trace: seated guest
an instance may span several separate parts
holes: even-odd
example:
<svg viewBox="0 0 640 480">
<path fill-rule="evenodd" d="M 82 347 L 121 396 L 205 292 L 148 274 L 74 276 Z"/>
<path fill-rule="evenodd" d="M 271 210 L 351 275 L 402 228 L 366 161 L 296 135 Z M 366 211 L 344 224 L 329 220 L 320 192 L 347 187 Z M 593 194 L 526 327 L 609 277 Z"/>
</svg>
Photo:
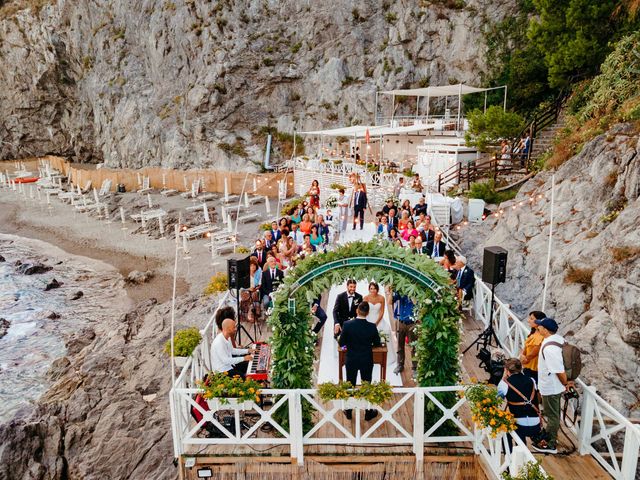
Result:
<svg viewBox="0 0 640 480">
<path fill-rule="evenodd" d="M 414 227 L 413 221 L 409 220 L 407 223 L 407 227 L 402 232 L 401 236 L 403 240 L 408 241 L 410 236 L 411 237 L 415 237 L 420 236 L 420 232 Z"/>
<path fill-rule="evenodd" d="M 399 239 L 398 232 L 396 228 L 390 228 L 389 231 L 388 240 L 392 242 L 395 242 L 395 240 Z"/>
<path fill-rule="evenodd" d="M 406 211 L 410 214 L 408 215 L 411 216 L 413 215 L 413 210 L 411 207 L 411 205 L 409 199 L 405 199 L 402 203 L 401 207 L 400 208 L 401 211 Z"/>
<path fill-rule="evenodd" d="M 304 250 L 308 250 L 306 249 L 310 248 L 312 252 L 316 252 L 316 247 L 311 242 L 311 237 L 309 234 L 305 234 L 307 235 L 304 235 L 304 239 L 302 249 Z"/>
<path fill-rule="evenodd" d="M 304 235 L 300 229 L 298 224 L 297 223 L 293 223 L 292 225 L 292 229 L 289 235 L 289 237 L 293 239 L 296 244 L 301 247 L 303 245 L 304 241 Z"/>
<path fill-rule="evenodd" d="M 303 206 L 299 205 L 291 216 L 291 220 L 292 224 L 299 224 L 302 220 L 302 216 L 304 215 L 305 211 Z"/>
<path fill-rule="evenodd" d="M 252 356 L 253 350 L 236 348 L 232 345 L 232 339 L 235 338 L 236 330 L 236 323 L 232 318 L 227 318 L 222 321 L 222 328 L 212 343 L 211 350 L 211 364 L 213 372 L 227 372 L 232 377 L 236 375 L 245 378 L 248 362 L 252 360 Z"/>
<path fill-rule="evenodd" d="M 406 248 L 412 252 L 412 253 L 416 253 L 414 252 L 415 248 L 415 244 L 416 236 L 412 236 L 414 235 L 410 236 L 409 237 L 407 241 Z"/>
<path fill-rule="evenodd" d="M 397 211 L 395 207 L 394 207 L 389 210 L 388 217 L 388 222 L 389 228 L 398 228 L 398 219 L 396 215 L 396 211 Z"/>
<path fill-rule="evenodd" d="M 264 248 L 263 243 L 259 238 L 255 243 L 255 248 L 251 255 L 252 258 L 256 258 L 258 262 L 259 267 L 262 268 L 266 262 L 267 253 Z"/>
<path fill-rule="evenodd" d="M 277 264 L 276 257 L 272 255 L 269 255 L 267 262 L 263 271 L 260 286 L 261 301 L 264 309 L 267 309 L 271 300 L 270 296 L 277 288 L 282 281 L 284 276 L 283 271 L 277 268 Z"/>
<path fill-rule="evenodd" d="M 433 258 L 439 258 L 443 256 L 446 249 L 446 243 L 442 239 L 442 232 L 439 230 L 435 232 L 433 241 L 427 244 L 428 252 L 429 250 L 429 255 Z"/>
<path fill-rule="evenodd" d="M 301 232 L 306 235 L 311 233 L 311 226 L 313 225 L 310 219 L 311 218 L 309 214 L 305 214 L 299 227 Z"/>
<path fill-rule="evenodd" d="M 515 432 L 526 446 L 528 437 L 535 439 L 541 434 L 540 411 L 538 407 L 538 397 L 536 393 L 536 382 L 531 378 L 523 373 L 521 361 L 516 358 L 510 358 L 505 361 L 504 376 L 497 386 L 498 394 L 506 399 L 509 411 L 514 415 L 516 423 L 516 428 Z"/>
<path fill-rule="evenodd" d="M 320 234 L 319 235 L 318 227 L 317 225 L 313 225 L 311 229 L 311 233 L 309 237 L 310 239 L 310 244 L 314 246 L 316 249 L 318 248 L 325 243 L 324 237 Z"/>
<path fill-rule="evenodd" d="M 455 252 L 450 249 L 449 250 L 445 250 L 443 258 L 440 260 L 440 264 L 449 273 L 451 281 L 455 281 L 458 272 L 455 267 L 456 261 Z"/>
<path fill-rule="evenodd" d="M 399 218 L 397 229 L 401 232 L 407 228 L 407 225 L 410 220 L 409 212 L 405 211 L 407 210 L 402 210 L 400 220 Z"/>
<path fill-rule="evenodd" d="M 392 198 L 388 198 L 390 199 L 387 199 L 386 204 L 382 209 L 382 212 L 386 215 L 388 215 L 390 210 L 393 208 L 394 209 L 396 209 L 396 207 L 394 203 Z"/>
<path fill-rule="evenodd" d="M 428 206 L 427 206 L 425 198 L 424 199 L 424 195 L 415 206 L 414 209 L 414 215 L 419 215 L 423 212 L 426 216 Z"/>
<path fill-rule="evenodd" d="M 281 232 L 276 221 L 271 222 L 271 231 L 273 239 L 277 244 L 278 241 L 281 237 Z"/>
<path fill-rule="evenodd" d="M 265 230 L 263 244 L 266 251 L 271 251 L 272 247 L 276 244 L 276 242 L 273 237 L 273 234 L 271 230 L 267 230 L 266 232 Z"/>
<path fill-rule="evenodd" d="M 414 247 L 411 252 L 420 255 L 428 255 L 428 246 L 424 245 L 421 236 L 417 236 L 414 243 Z"/>
<path fill-rule="evenodd" d="M 428 215 L 426 215 L 422 223 L 421 227 L 421 234 L 424 241 L 428 243 L 433 241 L 435 234 L 436 228 L 431 222 L 431 217 Z"/>
<path fill-rule="evenodd" d="M 316 223 L 318 235 L 319 235 L 324 239 L 323 243 L 324 245 L 328 244 L 329 240 L 329 233 L 330 235 L 329 227 L 326 222 L 323 215 L 318 215 L 317 218 L 317 223 Z"/>
<path fill-rule="evenodd" d="M 383 239 L 387 239 L 389 235 L 389 229 L 388 220 L 386 215 L 382 215 L 380 219 L 380 223 L 378 225 L 377 230 L 377 234 L 379 234 Z"/>
</svg>

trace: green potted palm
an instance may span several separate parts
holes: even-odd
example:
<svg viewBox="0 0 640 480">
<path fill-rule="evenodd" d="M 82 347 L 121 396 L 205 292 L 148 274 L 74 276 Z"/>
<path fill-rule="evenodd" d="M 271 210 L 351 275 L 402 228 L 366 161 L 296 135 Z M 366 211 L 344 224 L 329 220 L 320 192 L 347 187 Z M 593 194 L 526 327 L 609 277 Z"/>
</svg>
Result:
<svg viewBox="0 0 640 480">
<path fill-rule="evenodd" d="M 174 336 L 174 360 L 177 367 L 182 368 L 186 363 L 188 359 L 200 342 L 202 338 L 200 331 L 195 327 L 190 327 L 179 331 Z M 167 355 L 171 356 L 171 342 L 169 338 L 165 344 L 164 350 Z"/>
</svg>

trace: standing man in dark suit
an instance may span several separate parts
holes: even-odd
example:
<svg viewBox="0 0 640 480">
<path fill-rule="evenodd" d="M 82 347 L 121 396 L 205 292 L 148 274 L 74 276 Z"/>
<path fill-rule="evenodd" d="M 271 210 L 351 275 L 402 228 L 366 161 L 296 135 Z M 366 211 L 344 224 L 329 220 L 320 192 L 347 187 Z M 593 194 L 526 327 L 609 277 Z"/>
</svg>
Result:
<svg viewBox="0 0 640 480">
<path fill-rule="evenodd" d="M 360 229 L 363 230 L 365 210 L 368 206 L 367 195 L 364 187 L 361 183 L 357 188 L 357 189 L 354 195 L 354 211 L 353 230 L 357 229 L 356 228 L 356 222 L 359 217 Z"/>
<path fill-rule="evenodd" d="M 462 256 L 458 256 L 456 262 L 455 267 L 458 271 L 456 278 L 456 286 L 457 288 L 459 305 L 461 305 L 463 301 L 467 301 L 473 299 L 473 291 L 475 284 L 475 276 L 473 270 L 466 265 L 466 258 Z"/>
<path fill-rule="evenodd" d="M 351 384 L 355 386 L 357 382 L 358 373 L 360 373 L 360 377 L 363 382 L 371 382 L 372 378 L 373 364 L 373 353 L 372 348 L 377 347 L 381 345 L 380 337 L 377 328 L 373 323 L 369 322 L 366 318 L 369 313 L 369 303 L 364 301 L 358 305 L 356 318 L 345 323 L 339 339 L 339 345 L 346 348 L 346 359 L 345 363 L 346 371 L 346 378 Z M 365 414 L 365 420 L 370 420 L 376 417 L 378 412 L 375 410 L 367 410 Z M 348 419 L 351 419 L 351 411 L 346 409 L 345 414 Z"/>
<path fill-rule="evenodd" d="M 265 311 L 268 307 L 271 299 L 270 294 L 277 289 L 279 285 L 282 281 L 284 276 L 283 272 L 277 268 L 276 259 L 272 254 L 268 256 L 266 264 L 262 274 L 262 279 L 260 289 L 262 305 Z"/>
<path fill-rule="evenodd" d="M 357 306 L 362 302 L 363 298 L 360 294 L 356 292 L 356 281 L 350 278 L 347 282 L 347 291 L 337 295 L 333 310 L 334 326 L 334 336 L 338 336 L 345 322 L 351 319 L 355 318 Z"/>
</svg>

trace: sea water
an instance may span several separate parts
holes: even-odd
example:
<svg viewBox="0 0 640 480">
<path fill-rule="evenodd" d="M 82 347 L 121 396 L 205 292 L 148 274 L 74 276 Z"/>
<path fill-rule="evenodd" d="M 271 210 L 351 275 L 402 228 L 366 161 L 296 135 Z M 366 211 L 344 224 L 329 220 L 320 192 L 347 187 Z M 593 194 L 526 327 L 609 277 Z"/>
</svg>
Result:
<svg viewBox="0 0 640 480">
<path fill-rule="evenodd" d="M 9 420 L 20 407 L 39 397 L 50 385 L 46 378 L 46 373 L 54 359 L 62 355 L 65 350 L 62 336 L 70 329 L 63 319 L 52 320 L 41 316 L 48 310 L 58 311 L 62 308 L 60 296 L 44 290 L 44 284 L 41 276 L 29 276 L 17 274 L 13 265 L 6 262 L 0 264 L 0 316 L 11 322 L 7 333 L 0 341 L 0 423 Z"/>
</svg>

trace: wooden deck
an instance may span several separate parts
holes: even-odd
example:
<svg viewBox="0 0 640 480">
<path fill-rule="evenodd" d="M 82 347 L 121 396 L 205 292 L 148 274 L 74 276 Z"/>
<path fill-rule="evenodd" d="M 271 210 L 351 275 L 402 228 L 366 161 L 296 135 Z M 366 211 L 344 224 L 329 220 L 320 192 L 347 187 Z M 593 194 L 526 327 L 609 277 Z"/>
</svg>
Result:
<svg viewBox="0 0 640 480">
<path fill-rule="evenodd" d="M 338 465 L 362 469 L 364 464 L 378 465 L 373 469 L 381 476 L 361 477 L 356 478 L 382 478 L 385 474 L 384 465 L 402 460 L 415 463 L 411 445 L 386 445 L 382 444 L 362 446 L 324 444 L 305 446 L 305 462 L 310 461 L 334 468 Z M 249 472 L 242 462 L 275 464 L 290 463 L 289 446 L 273 446 L 222 445 L 218 446 L 191 446 L 187 451 L 187 456 L 196 456 L 199 465 L 218 465 L 221 476 L 214 478 L 227 478 L 222 474 L 230 468 L 245 468 L 248 476 Z M 425 478 L 486 478 L 480 467 L 480 462 L 468 443 L 450 443 L 446 448 L 425 446 Z M 574 451 L 571 443 L 576 441 L 561 433 L 560 450 L 567 453 L 556 455 L 536 455 L 547 472 L 557 479 L 583 479 L 596 480 L 611 478 L 591 456 L 581 456 Z M 468 382 L 473 377 L 484 381 L 488 376 L 478 365 L 474 348 L 463 357 L 463 379 Z M 412 432 L 413 420 L 413 408 L 411 398 L 394 413 L 393 417 L 407 432 Z M 472 343 L 481 330 L 482 325 L 467 317 L 464 322 L 464 336 L 461 349 Z M 376 437 L 381 436 L 388 438 L 399 436 L 398 429 L 386 421 L 376 431 Z M 350 421 L 339 410 L 335 417 L 338 423 L 350 431 L 355 431 L 356 415 Z M 321 437 L 342 437 L 337 427 L 326 423 L 318 432 Z M 402 375 L 404 387 L 415 386 L 410 369 L 406 368 Z M 471 425 L 469 407 L 464 407 L 459 412 L 465 424 Z M 363 412 L 359 420 L 361 431 L 366 431 L 376 420 L 365 422 Z M 317 478 L 308 471 L 300 477 L 289 477 L 283 470 L 280 479 L 293 478 Z M 257 437 L 273 437 L 273 431 L 258 429 Z M 326 477 L 327 471 L 317 466 L 318 478 L 343 478 L 339 476 Z M 460 473 L 468 470 L 471 463 L 476 471 L 476 477 Z M 443 469 L 440 477 L 431 477 L 429 471 L 435 472 L 438 468 Z M 246 420 L 249 424 L 256 421 L 257 417 L 247 416 Z M 447 468 L 457 472 L 451 476 L 444 473 Z M 319 356 L 319 346 L 316 350 L 316 372 Z M 182 470 L 186 478 L 190 478 L 188 469 Z M 263 341 L 269 335 L 264 333 L 268 328 L 263 327 Z M 397 398 L 389 402 L 389 406 L 397 402 Z M 317 412 L 314 418 L 316 422 L 320 419 Z M 405 478 L 422 478 L 414 475 Z M 430 471 L 428 464 L 435 465 Z"/>
</svg>

